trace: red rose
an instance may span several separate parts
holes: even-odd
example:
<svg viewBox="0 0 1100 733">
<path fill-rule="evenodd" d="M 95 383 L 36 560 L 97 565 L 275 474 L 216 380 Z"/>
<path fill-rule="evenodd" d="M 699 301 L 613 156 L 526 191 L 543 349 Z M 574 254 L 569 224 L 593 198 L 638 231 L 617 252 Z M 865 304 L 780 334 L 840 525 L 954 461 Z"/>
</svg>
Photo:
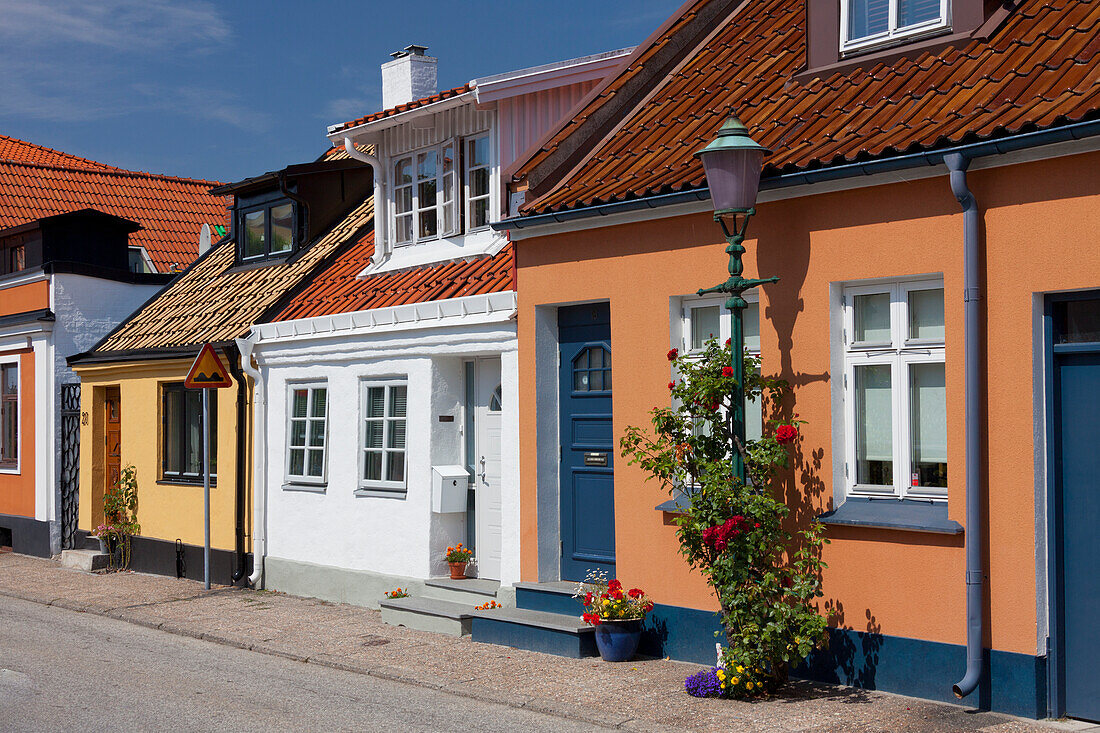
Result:
<svg viewBox="0 0 1100 733">
<path fill-rule="evenodd" d="M 609 594 L 608 593 L 604 593 L 601 595 L 601 599 L 606 600 L 610 599 L 609 598 Z"/>
<path fill-rule="evenodd" d="M 669 390 L 673 390 L 675 386 L 675 382 L 674 381 L 670 381 L 668 384 L 668 388 Z"/>
<path fill-rule="evenodd" d="M 667 357 L 669 361 L 673 361 L 677 358 L 678 354 L 678 349 L 674 348 L 667 353 Z"/>
<path fill-rule="evenodd" d="M 622 589 L 622 583 L 616 579 L 609 580 L 608 587 L 609 591 L 617 591 Z"/>
<path fill-rule="evenodd" d="M 722 375 L 725 377 L 733 377 L 734 373 L 733 367 L 729 366 L 724 366 L 722 370 Z"/>
<path fill-rule="evenodd" d="M 725 342 L 726 347 L 731 345 L 731 339 L 729 338 L 727 338 Z"/>
<path fill-rule="evenodd" d="M 623 600 L 623 594 L 621 590 L 618 590 L 611 593 L 611 598 L 614 600 L 619 601 Z"/>
<path fill-rule="evenodd" d="M 647 602 L 645 605 L 645 609 L 646 613 L 651 612 L 654 606 L 653 602 Z"/>
<path fill-rule="evenodd" d="M 645 594 L 643 591 L 637 588 L 633 588 L 628 591 L 628 595 L 632 598 L 636 598 L 640 597 Z"/>
<path fill-rule="evenodd" d="M 584 605 L 588 606 L 592 605 L 593 600 L 594 596 L 591 592 L 587 592 L 584 598 Z"/>
<path fill-rule="evenodd" d="M 757 522 L 753 524 L 755 528 L 759 528 L 761 526 L 759 522 Z"/>
<path fill-rule="evenodd" d="M 781 444 L 787 444 L 793 442 L 797 437 L 797 430 L 795 426 L 791 425 L 781 425 L 777 428 L 776 435 L 777 441 Z"/>
</svg>

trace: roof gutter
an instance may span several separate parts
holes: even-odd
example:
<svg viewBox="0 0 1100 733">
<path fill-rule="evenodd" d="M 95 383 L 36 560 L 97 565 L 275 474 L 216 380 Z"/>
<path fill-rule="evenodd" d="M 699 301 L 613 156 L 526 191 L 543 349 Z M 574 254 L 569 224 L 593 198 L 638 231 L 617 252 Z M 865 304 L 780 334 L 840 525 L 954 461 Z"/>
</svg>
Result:
<svg viewBox="0 0 1100 733">
<path fill-rule="evenodd" d="M 386 220 L 386 200 L 384 190 L 385 175 L 383 167 L 376 156 L 362 152 L 355 145 L 351 136 L 347 135 L 343 137 L 344 148 L 348 155 L 354 159 L 368 164 L 372 167 L 374 190 L 373 194 L 374 200 L 374 251 L 372 255 L 372 262 L 376 265 L 383 261 L 385 252 L 383 224 Z"/>
<path fill-rule="evenodd" d="M 1004 138 L 960 145 L 933 151 L 906 154 L 862 162 L 849 163 L 810 170 L 767 176 L 761 179 L 760 190 L 771 190 L 918 167 L 942 165 L 947 155 L 958 154 L 970 159 L 1007 153 L 1054 143 L 1083 139 L 1100 134 L 1100 120 L 1089 120 L 1048 129 L 1019 134 Z M 561 211 L 507 219 L 490 224 L 493 229 L 499 231 L 519 230 L 582 219 L 707 200 L 710 198 L 709 189 L 703 187 L 695 189 Z"/>
</svg>

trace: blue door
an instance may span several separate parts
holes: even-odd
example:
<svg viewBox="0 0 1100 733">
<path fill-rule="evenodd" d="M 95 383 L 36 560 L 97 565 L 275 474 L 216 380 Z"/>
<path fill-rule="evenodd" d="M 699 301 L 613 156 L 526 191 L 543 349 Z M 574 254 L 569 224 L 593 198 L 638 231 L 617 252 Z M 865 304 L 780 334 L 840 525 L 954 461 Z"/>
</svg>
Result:
<svg viewBox="0 0 1100 733">
<path fill-rule="evenodd" d="M 1054 519 L 1061 527 L 1056 548 L 1062 575 L 1058 584 L 1060 618 L 1055 619 L 1065 715 L 1100 722 L 1100 677 L 1097 673 L 1097 661 L 1100 657 L 1100 452 L 1097 448 L 1097 437 L 1100 433 L 1100 300 L 1073 300 L 1054 304 L 1054 355 L 1055 505 Z"/>
<path fill-rule="evenodd" d="M 560 507 L 561 513 L 561 579 L 582 581 L 589 569 L 603 569 L 613 578 L 615 571 L 614 491 L 614 439 L 612 423 L 612 377 L 610 339 L 610 309 L 607 303 L 560 308 L 558 314 L 560 360 L 559 364 L 561 467 Z"/>
</svg>

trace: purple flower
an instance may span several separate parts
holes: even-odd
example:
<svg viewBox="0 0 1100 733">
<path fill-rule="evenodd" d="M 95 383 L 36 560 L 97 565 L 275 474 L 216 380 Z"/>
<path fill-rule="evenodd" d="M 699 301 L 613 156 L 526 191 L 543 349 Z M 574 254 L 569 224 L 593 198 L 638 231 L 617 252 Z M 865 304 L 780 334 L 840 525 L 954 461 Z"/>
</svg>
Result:
<svg viewBox="0 0 1100 733">
<path fill-rule="evenodd" d="M 687 678 L 684 683 L 685 689 L 688 694 L 697 697 L 718 697 L 721 693 L 721 684 L 717 677 L 717 668 L 709 668 L 701 671 Z"/>
</svg>

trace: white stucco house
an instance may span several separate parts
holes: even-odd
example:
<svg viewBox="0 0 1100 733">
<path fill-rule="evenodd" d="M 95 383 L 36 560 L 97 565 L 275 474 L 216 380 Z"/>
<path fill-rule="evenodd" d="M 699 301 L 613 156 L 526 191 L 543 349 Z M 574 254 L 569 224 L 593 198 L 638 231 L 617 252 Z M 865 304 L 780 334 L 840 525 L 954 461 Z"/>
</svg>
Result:
<svg viewBox="0 0 1100 733">
<path fill-rule="evenodd" d="M 255 410 L 254 581 L 285 592 L 377 606 L 384 591 L 400 586 L 416 589 L 446 573 L 445 550 L 459 541 L 474 548 L 477 560 L 466 574 L 505 590 L 520 578 L 520 536 L 516 306 L 513 254 L 509 239 L 488 226 L 508 214 L 502 172 L 625 58 L 629 49 L 474 80 L 454 90 L 436 91 L 436 60 L 412 45 L 382 67 L 384 110 L 329 129 L 329 139 L 346 154 L 373 166 L 375 220 L 316 277 L 239 343 L 257 385 Z"/>
</svg>

